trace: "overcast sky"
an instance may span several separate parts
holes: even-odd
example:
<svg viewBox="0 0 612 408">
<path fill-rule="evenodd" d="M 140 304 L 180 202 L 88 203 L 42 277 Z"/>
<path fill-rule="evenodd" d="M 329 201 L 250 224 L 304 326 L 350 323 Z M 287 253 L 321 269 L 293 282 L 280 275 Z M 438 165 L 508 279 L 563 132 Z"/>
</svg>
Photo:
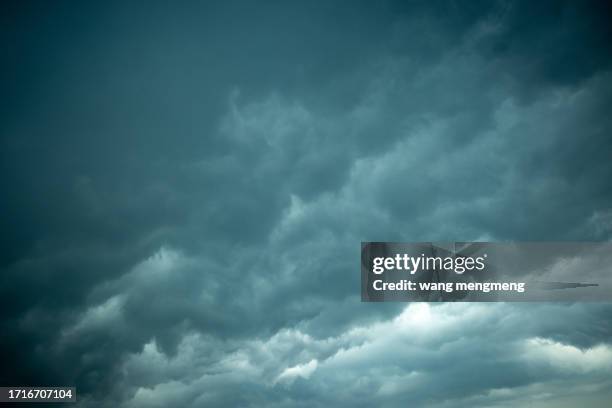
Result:
<svg viewBox="0 0 612 408">
<path fill-rule="evenodd" d="M 612 12 L 603 2 L 413 1 L 133 2 L 102 2 L 96 6 L 72 2 L 16 2 L 2 5 L 0 35 L 2 53 L 0 170 L 0 385 L 75 385 L 80 407 L 518 407 L 605 407 L 612 398 L 612 304 L 454 304 L 360 303 L 360 241 L 406 241 L 609 240 L 612 236 Z"/>
</svg>

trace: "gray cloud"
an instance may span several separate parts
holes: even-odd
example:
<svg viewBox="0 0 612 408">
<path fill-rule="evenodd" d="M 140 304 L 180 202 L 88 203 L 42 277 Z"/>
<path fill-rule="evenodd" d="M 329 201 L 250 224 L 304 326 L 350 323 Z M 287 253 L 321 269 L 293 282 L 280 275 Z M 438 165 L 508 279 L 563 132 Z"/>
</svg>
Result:
<svg viewBox="0 0 612 408">
<path fill-rule="evenodd" d="M 7 8 L 2 38 L 8 57 L 0 157 L 3 188 L 0 292 L 2 320 L 2 384 L 76 384 L 81 406 L 406 406 L 559 406 L 576 404 L 602 406 L 610 396 L 610 307 L 606 304 L 570 305 L 372 305 L 359 303 L 359 242 L 363 240 L 406 241 L 451 240 L 610 240 L 610 84 L 609 11 L 599 4 L 496 2 L 481 4 L 385 2 L 381 5 L 295 2 L 254 5 L 226 2 L 217 4 L 150 5 L 145 8 L 117 3 L 96 7 L 29 5 Z"/>
</svg>

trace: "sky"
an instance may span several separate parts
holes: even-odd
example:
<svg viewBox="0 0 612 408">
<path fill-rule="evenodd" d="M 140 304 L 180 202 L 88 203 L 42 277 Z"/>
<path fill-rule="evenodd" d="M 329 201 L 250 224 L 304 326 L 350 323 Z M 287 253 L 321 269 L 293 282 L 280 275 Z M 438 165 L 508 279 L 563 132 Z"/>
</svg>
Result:
<svg viewBox="0 0 612 408">
<path fill-rule="evenodd" d="M 609 241 L 612 236 L 612 39 L 611 8 L 602 1 L 432 1 L 228 1 L 212 2 L 3 2 L 0 17 L 2 62 L 0 121 L 0 385 L 75 385 L 79 407 L 432 407 L 605 407 L 612 397 L 612 305 L 607 303 L 361 303 L 360 298 L 360 242 L 365 241 Z"/>
</svg>

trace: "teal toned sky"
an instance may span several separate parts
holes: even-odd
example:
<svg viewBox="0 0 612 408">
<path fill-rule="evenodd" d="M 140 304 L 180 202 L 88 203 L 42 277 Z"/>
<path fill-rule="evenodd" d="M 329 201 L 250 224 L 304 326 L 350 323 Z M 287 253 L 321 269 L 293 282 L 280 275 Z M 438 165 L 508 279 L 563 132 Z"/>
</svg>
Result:
<svg viewBox="0 0 612 408">
<path fill-rule="evenodd" d="M 75 385 L 81 407 L 518 407 L 607 407 L 612 397 L 612 304 L 368 304 L 360 302 L 360 241 L 598 241 L 612 238 L 612 9 L 602 1 L 301 1 L 137 2 L 3 2 L 1 7 L 0 198 L 0 385 Z"/>
</svg>

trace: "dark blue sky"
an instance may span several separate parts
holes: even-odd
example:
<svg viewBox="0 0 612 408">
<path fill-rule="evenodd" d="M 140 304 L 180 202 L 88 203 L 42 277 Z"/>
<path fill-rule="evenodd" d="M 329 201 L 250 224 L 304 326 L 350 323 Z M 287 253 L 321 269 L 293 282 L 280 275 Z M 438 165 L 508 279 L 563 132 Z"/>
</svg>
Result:
<svg viewBox="0 0 612 408">
<path fill-rule="evenodd" d="M 0 385 L 76 385 L 81 407 L 266 407 L 393 406 L 457 407 L 604 407 L 612 397 L 612 307 L 607 304 L 383 304 L 362 304 L 359 300 L 359 249 L 361 241 L 506 240 L 609 240 L 612 234 L 612 59 L 610 9 L 604 1 L 480 2 L 227 1 L 221 2 L 101 2 L 95 6 L 66 2 L 15 2 L 2 4 L 0 38 L 3 55 L 0 142 L 0 245 Z"/>
</svg>

